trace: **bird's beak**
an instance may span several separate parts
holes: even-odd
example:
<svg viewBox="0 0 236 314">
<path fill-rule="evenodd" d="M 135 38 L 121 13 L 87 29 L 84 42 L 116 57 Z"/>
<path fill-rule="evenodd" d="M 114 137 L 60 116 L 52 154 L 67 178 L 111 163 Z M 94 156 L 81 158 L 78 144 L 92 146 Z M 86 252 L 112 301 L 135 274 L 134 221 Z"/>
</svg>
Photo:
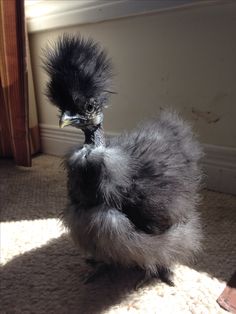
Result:
<svg viewBox="0 0 236 314">
<path fill-rule="evenodd" d="M 65 128 L 63 127 L 72 125 L 71 126 L 82 129 L 83 128 L 89 127 L 93 127 L 99 125 L 103 120 L 103 116 L 102 111 L 100 114 L 96 115 L 92 118 L 87 120 L 83 117 L 77 114 L 72 116 L 69 112 L 65 112 L 61 115 L 59 123 L 60 128 Z"/>
<path fill-rule="evenodd" d="M 71 120 L 63 120 L 65 121 L 60 120 L 59 123 L 60 128 L 64 128 L 65 126 L 69 126 L 71 124 L 70 121 Z"/>
<path fill-rule="evenodd" d="M 67 113 L 63 113 L 60 118 L 59 124 L 60 128 L 64 128 L 66 126 L 72 125 L 75 119 L 75 117 L 73 116 L 68 115 Z"/>
</svg>

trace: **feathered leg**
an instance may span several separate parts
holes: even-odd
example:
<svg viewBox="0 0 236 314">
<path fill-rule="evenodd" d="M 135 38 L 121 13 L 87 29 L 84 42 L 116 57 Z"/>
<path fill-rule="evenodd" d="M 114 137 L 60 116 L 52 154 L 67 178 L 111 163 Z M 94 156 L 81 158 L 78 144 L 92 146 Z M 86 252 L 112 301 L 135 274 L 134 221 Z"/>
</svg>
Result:
<svg viewBox="0 0 236 314">
<path fill-rule="evenodd" d="M 135 289 L 137 290 L 142 287 L 156 279 L 161 281 L 169 285 L 170 286 L 174 286 L 174 284 L 172 280 L 173 274 L 171 270 L 165 267 L 159 267 L 158 266 L 156 274 L 148 270 L 142 270 L 142 276 L 138 281 L 136 284 Z"/>
<path fill-rule="evenodd" d="M 174 286 L 173 277 L 173 273 L 169 268 L 161 267 L 159 268 L 158 269 L 157 278 L 158 278 L 163 282 L 169 285 L 170 286 Z"/>
<path fill-rule="evenodd" d="M 109 275 L 110 279 L 112 279 L 111 275 L 110 277 L 111 271 L 112 270 L 116 269 L 110 265 L 106 264 L 102 262 L 99 262 L 91 258 L 87 258 L 89 259 L 86 259 L 86 263 L 92 267 L 93 269 L 93 271 L 89 274 L 87 278 L 85 279 L 84 284 L 88 284 L 93 282 L 107 274 Z"/>
</svg>

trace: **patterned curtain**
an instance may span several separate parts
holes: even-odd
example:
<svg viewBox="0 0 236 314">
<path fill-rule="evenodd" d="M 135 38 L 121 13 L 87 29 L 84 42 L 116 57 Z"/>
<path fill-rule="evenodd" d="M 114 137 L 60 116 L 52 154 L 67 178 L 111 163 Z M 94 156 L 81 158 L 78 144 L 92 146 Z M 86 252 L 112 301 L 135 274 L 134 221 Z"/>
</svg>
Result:
<svg viewBox="0 0 236 314">
<path fill-rule="evenodd" d="M 27 64 L 30 65 L 30 58 L 26 56 L 26 39 L 24 9 L 24 0 L 0 0 L 0 156 L 5 157 L 13 156 L 17 165 L 27 166 L 31 166 L 31 153 L 36 153 L 39 149 L 39 136 L 37 124 L 36 106 L 34 101 L 33 84 L 29 83 L 30 93 L 28 91 L 28 81 Z M 30 109 L 29 106 L 29 97 L 30 99 Z"/>
</svg>

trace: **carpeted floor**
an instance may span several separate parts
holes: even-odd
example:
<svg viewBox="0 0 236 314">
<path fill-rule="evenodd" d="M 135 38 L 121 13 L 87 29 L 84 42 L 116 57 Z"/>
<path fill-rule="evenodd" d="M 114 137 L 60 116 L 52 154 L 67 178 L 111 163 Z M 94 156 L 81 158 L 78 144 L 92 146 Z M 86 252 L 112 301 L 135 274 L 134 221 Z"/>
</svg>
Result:
<svg viewBox="0 0 236 314">
<path fill-rule="evenodd" d="M 177 265 L 175 271 L 175 287 L 170 287 L 162 283 L 156 282 L 137 291 L 133 290 L 137 277 L 136 271 L 120 270 L 111 276 L 107 275 L 88 285 L 83 285 L 83 280 L 91 269 L 84 262 L 68 237 L 57 217 L 66 202 L 66 189 L 65 174 L 59 158 L 44 155 L 34 158 L 32 169 L 17 167 L 9 160 L 0 160 L 0 197 L 1 219 L 1 267 L 0 290 L 0 313 L 76 313 L 80 314 L 115 313 L 134 313 L 157 314 L 168 313 L 183 314 L 188 313 L 205 314 L 226 313 L 215 301 L 224 288 L 225 284 L 235 270 L 236 264 L 236 197 L 208 191 L 203 191 L 203 201 L 200 208 L 205 233 L 204 250 L 196 264 L 191 267 L 183 265 Z"/>
</svg>

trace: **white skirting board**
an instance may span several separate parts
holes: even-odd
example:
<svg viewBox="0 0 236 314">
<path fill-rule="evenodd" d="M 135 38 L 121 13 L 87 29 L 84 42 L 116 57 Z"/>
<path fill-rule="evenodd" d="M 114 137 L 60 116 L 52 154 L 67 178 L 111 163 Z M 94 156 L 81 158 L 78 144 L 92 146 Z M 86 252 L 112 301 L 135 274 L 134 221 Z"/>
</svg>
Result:
<svg viewBox="0 0 236 314">
<path fill-rule="evenodd" d="M 204 172 L 206 175 L 205 181 L 206 188 L 220 192 L 232 194 L 236 194 L 236 148 L 226 147 L 207 144 L 203 144 L 205 155 L 202 162 Z M 40 127 L 41 133 L 42 151 L 43 153 L 57 156 L 63 156 L 73 146 L 82 144 L 84 140 L 83 132 L 72 128 L 62 129 L 56 126 L 41 124 Z M 107 136 L 112 136 L 117 134 L 111 133 L 107 133 Z"/>
</svg>

